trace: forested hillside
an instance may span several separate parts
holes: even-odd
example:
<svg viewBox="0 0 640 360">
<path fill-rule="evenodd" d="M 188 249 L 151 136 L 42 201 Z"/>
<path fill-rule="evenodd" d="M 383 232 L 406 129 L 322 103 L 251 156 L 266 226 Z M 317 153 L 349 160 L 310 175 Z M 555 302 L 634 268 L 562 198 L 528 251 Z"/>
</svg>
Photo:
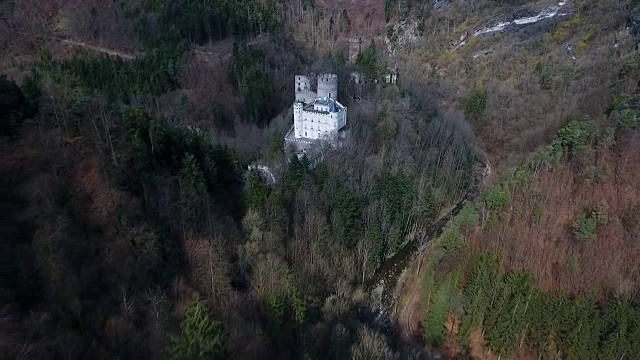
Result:
<svg viewBox="0 0 640 360">
<path fill-rule="evenodd" d="M 640 9 L 633 1 L 548 3 L 529 1 L 304 0 L 119 0 L 115 1 L 23 0 L 0 4 L 0 105 L 1 239 L 0 350 L 9 358 L 57 358 L 372 359 L 449 357 L 454 358 L 632 358 L 640 352 L 640 266 L 640 193 L 638 51 Z M 293 75 L 326 72 L 338 74 L 340 101 L 348 106 L 349 141 L 316 164 L 284 148 L 283 136 L 292 124 Z M 380 287 L 381 271 L 396 261 L 409 269 Z M 251 164 L 267 164 L 277 174 L 275 183 L 247 167 Z M 361 53 L 349 62 L 348 39 L 362 37 Z M 398 84 L 385 84 L 382 76 L 395 67 L 400 73 Z M 353 84 L 353 72 L 364 75 L 367 83 Z"/>
<path fill-rule="evenodd" d="M 441 238 L 422 275 L 423 301 L 421 305 L 427 311 L 423 324 L 424 337 L 433 346 L 447 345 L 450 352 L 482 357 L 489 356 L 487 350 L 496 355 L 512 357 L 618 358 L 637 353 L 639 344 L 640 318 L 637 294 L 639 290 L 637 259 L 640 255 L 637 228 L 637 155 L 638 127 L 635 106 L 637 96 L 620 95 L 616 100 L 608 117 L 600 123 L 589 119 L 572 119 L 560 130 L 551 144 L 540 149 L 524 164 L 514 169 L 506 180 L 485 192 L 481 199 L 469 205 Z"/>
</svg>

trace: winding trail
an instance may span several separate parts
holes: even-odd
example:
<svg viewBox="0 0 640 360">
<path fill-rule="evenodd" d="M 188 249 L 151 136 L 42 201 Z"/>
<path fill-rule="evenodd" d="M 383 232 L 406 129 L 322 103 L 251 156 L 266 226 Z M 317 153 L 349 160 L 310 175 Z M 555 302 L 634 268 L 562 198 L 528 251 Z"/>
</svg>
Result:
<svg viewBox="0 0 640 360">
<path fill-rule="evenodd" d="M 120 51 L 104 47 L 92 45 L 82 41 L 77 41 L 59 37 L 52 37 L 52 39 L 56 40 L 63 44 L 72 46 L 81 47 L 92 51 L 106 54 L 112 56 L 116 56 L 126 60 L 132 60 L 137 58 L 139 54 L 134 54 Z M 229 52 L 223 55 L 213 51 L 205 51 L 194 47 L 193 51 L 198 54 L 208 56 L 216 55 L 220 57 L 213 62 L 216 63 L 221 62 L 231 58 L 233 54 Z M 247 43 L 247 46 L 251 46 L 263 43 L 270 41 L 268 36 L 259 36 Z M 210 59 L 205 59 L 205 61 L 210 62 Z"/>
<path fill-rule="evenodd" d="M 91 45 L 84 42 L 71 40 L 62 38 L 55 38 L 63 44 L 81 47 L 89 50 L 106 54 L 119 57 L 128 60 L 134 60 L 137 56 L 132 54 L 126 53 L 119 51 L 103 47 Z"/>
<path fill-rule="evenodd" d="M 420 319 L 415 317 L 421 300 L 422 288 L 422 280 L 421 282 L 418 272 L 416 275 L 407 280 L 403 285 L 403 289 L 409 289 L 409 291 L 406 295 L 406 300 L 401 304 L 396 316 L 396 321 L 399 329 L 400 339 L 403 343 L 409 343 L 420 337 L 419 331 L 420 323 Z"/>
</svg>

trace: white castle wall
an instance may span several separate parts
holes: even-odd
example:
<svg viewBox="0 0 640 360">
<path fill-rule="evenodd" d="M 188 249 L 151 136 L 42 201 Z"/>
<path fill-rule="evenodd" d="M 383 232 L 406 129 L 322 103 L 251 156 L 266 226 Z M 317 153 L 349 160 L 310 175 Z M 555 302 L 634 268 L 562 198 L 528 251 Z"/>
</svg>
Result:
<svg viewBox="0 0 640 360">
<path fill-rule="evenodd" d="M 330 113 L 311 111 L 304 111 L 302 103 L 296 102 L 294 105 L 294 127 L 295 137 L 300 138 L 319 139 L 334 136 L 342 127 L 346 126 L 346 108 L 341 108 L 339 112 Z"/>
<path fill-rule="evenodd" d="M 295 88 L 296 92 L 303 91 L 310 91 L 310 82 L 308 77 L 301 75 L 296 75 L 295 78 Z"/>
<path fill-rule="evenodd" d="M 333 74 L 322 74 L 318 76 L 317 93 L 318 97 L 321 98 L 329 97 L 333 99 L 338 99 L 338 80 L 337 75 Z"/>
<path fill-rule="evenodd" d="M 310 81 L 306 76 L 298 75 L 295 76 L 295 94 L 296 100 L 293 105 L 294 121 L 294 132 L 295 138 L 317 139 L 334 137 L 340 129 L 346 126 L 346 108 L 336 101 L 338 112 L 330 112 L 331 99 L 335 101 L 338 95 L 337 78 L 336 74 L 323 74 L 318 77 L 318 88 L 317 95 L 310 90 Z"/>
</svg>

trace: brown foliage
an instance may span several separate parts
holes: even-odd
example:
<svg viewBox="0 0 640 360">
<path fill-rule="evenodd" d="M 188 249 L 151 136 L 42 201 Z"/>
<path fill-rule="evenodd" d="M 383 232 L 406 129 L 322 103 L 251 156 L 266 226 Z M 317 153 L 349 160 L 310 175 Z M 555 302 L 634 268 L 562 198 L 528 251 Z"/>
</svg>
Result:
<svg viewBox="0 0 640 360">
<path fill-rule="evenodd" d="M 515 192 L 510 208 L 502 214 L 499 221 L 472 236 L 471 243 L 474 251 L 491 251 L 500 254 L 506 266 L 511 269 L 532 271 L 538 287 L 546 291 L 563 290 L 573 294 L 591 292 L 600 295 L 611 293 L 630 295 L 640 290 L 640 243 L 637 239 L 640 234 L 630 232 L 623 226 L 622 218 L 640 202 L 640 154 L 636 150 L 639 143 L 637 135 L 633 140 L 617 146 L 616 151 L 603 154 L 599 162 L 613 167 L 613 176 L 601 179 L 591 186 L 584 185 L 584 179 L 570 165 L 558 165 L 554 169 L 540 172 L 528 186 Z M 577 216 L 586 209 L 593 209 L 604 204 L 607 208 L 608 222 L 599 226 L 596 240 L 589 243 L 578 243 L 572 235 L 572 226 Z M 577 268 L 568 265 L 573 256 L 577 263 Z"/>
</svg>

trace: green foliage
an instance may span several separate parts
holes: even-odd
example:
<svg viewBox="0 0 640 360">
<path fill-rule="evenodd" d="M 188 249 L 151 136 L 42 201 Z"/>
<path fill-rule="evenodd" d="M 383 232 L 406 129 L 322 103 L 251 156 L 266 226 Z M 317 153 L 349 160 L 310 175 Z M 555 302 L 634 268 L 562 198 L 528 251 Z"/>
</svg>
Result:
<svg viewBox="0 0 640 360">
<path fill-rule="evenodd" d="M 418 21 L 416 29 L 419 35 L 422 36 L 424 35 L 425 31 L 426 28 L 424 19 L 422 18 Z"/>
<path fill-rule="evenodd" d="M 562 147 L 564 153 L 569 159 L 584 158 L 592 154 L 593 150 L 591 145 L 595 137 L 597 129 L 593 121 L 584 120 L 570 119 L 570 121 L 558 131 L 556 138 L 551 145 Z"/>
<path fill-rule="evenodd" d="M 476 90 L 465 100 L 464 107 L 464 113 L 466 117 L 473 120 L 477 120 L 481 117 L 485 110 L 487 103 L 487 92 L 485 88 Z"/>
<path fill-rule="evenodd" d="M 551 90 L 555 88 L 556 84 L 555 72 L 552 66 L 547 64 L 538 63 L 535 68 L 538 74 L 540 80 L 540 85 L 541 89 L 546 90 Z"/>
<path fill-rule="evenodd" d="M 569 271 L 573 273 L 577 271 L 578 267 L 578 261 L 576 256 L 574 255 L 572 255 L 569 259 L 567 263 L 567 268 L 568 266 Z"/>
<path fill-rule="evenodd" d="M 342 244 L 348 248 L 352 248 L 357 244 L 358 236 L 362 228 L 361 210 L 363 206 L 363 202 L 357 194 L 347 186 L 345 182 L 341 181 L 336 181 L 333 185 L 331 196 L 329 200 L 332 209 L 331 220 L 335 234 Z"/>
<path fill-rule="evenodd" d="M 479 214 L 474 204 L 469 202 L 464 206 L 454 221 L 455 225 L 462 231 L 467 231 L 471 230 L 478 224 L 479 218 Z"/>
<path fill-rule="evenodd" d="M 384 213 L 383 217 L 388 225 L 386 230 L 385 237 L 389 239 L 388 242 L 394 252 L 401 243 L 402 243 L 407 233 L 410 222 L 414 213 L 412 210 L 413 199 L 416 193 L 412 181 L 406 173 L 402 172 L 393 173 L 389 172 L 383 172 L 380 176 L 376 178 L 374 190 L 376 197 L 380 200 L 384 207 Z M 431 205 L 424 202 L 422 206 L 428 210 Z M 427 196 L 425 201 L 431 201 Z"/>
<path fill-rule="evenodd" d="M 384 9 L 385 18 L 386 22 L 389 22 L 393 14 L 393 12 L 395 5 L 396 0 L 385 0 L 385 4 Z"/>
<path fill-rule="evenodd" d="M 305 156 L 301 161 L 295 153 L 291 157 L 286 171 L 284 175 L 283 181 L 283 185 L 282 189 L 287 199 L 292 199 L 307 173 L 309 172 L 309 165 Z"/>
<path fill-rule="evenodd" d="M 447 230 L 440 238 L 440 245 L 443 252 L 443 258 L 450 257 L 455 258 L 459 256 L 464 249 L 464 242 L 462 236 L 456 226 Z"/>
<path fill-rule="evenodd" d="M 598 336 L 600 332 L 599 314 L 596 302 L 592 296 L 587 295 L 575 298 L 564 313 L 564 316 L 559 318 L 563 320 L 559 323 L 558 340 L 560 347 L 564 349 L 569 359 L 586 359 L 598 357 Z"/>
<path fill-rule="evenodd" d="M 574 222 L 573 227 L 573 233 L 576 239 L 582 242 L 586 242 L 595 240 L 597 233 L 597 219 L 594 213 L 580 213 Z"/>
<path fill-rule="evenodd" d="M 597 151 L 603 151 L 609 149 L 615 144 L 615 129 L 612 127 L 607 127 L 597 136 Z"/>
<path fill-rule="evenodd" d="M 636 112 L 630 109 L 625 109 L 620 112 L 620 116 L 619 125 L 621 129 L 626 130 L 637 129 L 639 121 Z"/>
<path fill-rule="evenodd" d="M 640 104 L 640 95 L 633 95 L 622 93 L 615 97 L 612 103 L 611 110 L 614 111 L 621 111 L 629 109 L 637 108 Z"/>
<path fill-rule="evenodd" d="M 414 211 L 418 219 L 424 222 L 431 222 L 435 221 L 438 215 L 436 206 L 435 199 L 433 192 L 431 188 L 426 188 L 421 197 L 417 201 Z"/>
<path fill-rule="evenodd" d="M 399 9 L 400 15 L 402 19 L 406 19 L 408 16 L 410 12 L 411 8 L 411 1 L 409 0 L 399 0 Z"/>
<path fill-rule="evenodd" d="M 496 292 L 486 317 L 484 327 L 487 341 L 490 348 L 496 352 L 504 356 L 510 356 L 514 354 L 519 346 L 519 342 L 526 327 L 526 316 L 529 309 L 529 303 L 533 288 L 533 283 L 531 275 L 526 272 L 522 273 L 511 273 L 506 276 L 499 282 L 495 288 Z"/>
<path fill-rule="evenodd" d="M 226 343 L 227 335 L 224 330 L 223 326 L 219 322 L 212 320 L 208 314 L 208 310 L 202 301 L 197 298 L 194 299 L 185 312 L 183 319 L 180 325 L 181 331 L 181 335 L 177 338 L 173 340 L 170 353 L 171 359 L 225 359 L 229 357 L 226 347 Z"/>
<path fill-rule="evenodd" d="M 247 202 L 248 207 L 252 209 L 259 209 L 263 207 L 266 203 L 271 193 L 271 188 L 266 184 L 264 182 L 257 170 L 253 169 L 254 170 L 249 171 L 245 185 L 245 198 Z"/>
<path fill-rule="evenodd" d="M 274 132 L 269 138 L 267 154 L 267 158 L 272 159 L 276 159 L 280 157 L 284 154 L 284 143 L 282 134 L 278 133 L 279 132 Z"/>
<path fill-rule="evenodd" d="M 356 64 L 362 71 L 365 77 L 372 80 L 377 79 L 381 76 L 382 66 L 379 62 L 379 56 L 376 48 L 373 43 L 359 53 L 356 59 Z"/>
<path fill-rule="evenodd" d="M 475 259 L 469 278 L 463 292 L 464 296 L 464 303 L 463 307 L 464 313 L 460 331 L 460 335 L 463 340 L 467 342 L 472 331 L 482 326 L 485 320 L 486 315 L 495 293 L 497 286 L 501 280 L 499 268 L 499 263 L 497 257 L 490 255 L 484 255 Z"/>
<path fill-rule="evenodd" d="M 521 337 L 526 327 L 526 315 L 529 310 L 529 303 L 533 289 L 533 283 L 530 273 L 512 273 L 505 277 L 500 274 L 498 261 L 496 257 L 488 255 L 483 255 L 475 259 L 468 282 L 464 290 L 464 314 L 462 322 L 460 335 L 463 341 L 468 341 L 470 335 L 473 330 L 482 327 L 489 346 L 494 351 L 502 355 L 511 355 L 516 351 Z"/>
<path fill-rule="evenodd" d="M 367 232 L 365 235 L 366 239 L 371 245 L 371 250 L 369 254 L 369 260 L 373 265 L 376 269 L 384 260 L 387 253 L 387 249 L 388 245 L 383 233 L 382 226 L 378 217 L 375 217 L 372 221 L 367 228 Z"/>
<path fill-rule="evenodd" d="M 133 170 L 130 174 L 132 183 L 141 188 L 150 182 L 154 176 L 161 172 L 166 171 L 185 180 L 187 185 L 200 194 L 205 190 L 228 209 L 232 213 L 238 210 L 233 204 L 237 204 L 237 199 L 241 197 L 242 190 L 240 165 L 236 153 L 223 146 L 213 144 L 209 139 L 183 128 L 179 128 L 169 125 L 165 119 L 157 116 L 153 116 L 138 107 L 129 107 L 124 109 L 123 115 L 127 137 L 132 150 Z"/>
<path fill-rule="evenodd" d="M 534 173 L 544 168 L 547 168 L 557 163 L 561 159 L 562 155 L 562 148 L 553 144 L 548 145 L 543 147 L 534 153 L 528 162 L 526 167 L 529 173 Z"/>
<path fill-rule="evenodd" d="M 615 120 L 618 132 L 621 133 L 637 129 L 640 125 L 640 117 L 638 117 L 638 109 L 640 109 L 640 96 L 622 93 L 622 94 L 617 95 L 612 103 L 610 110 L 611 114 L 611 118 Z"/>
<path fill-rule="evenodd" d="M 637 236 L 640 232 L 640 206 L 634 206 L 627 210 L 622 218 L 622 224 L 625 230 L 631 234 L 635 234 Z"/>
<path fill-rule="evenodd" d="M 133 96 L 146 95 L 160 95 L 178 87 L 178 80 L 179 64 L 184 52 L 184 47 L 182 45 L 147 50 L 144 54 L 133 60 L 126 60 L 108 55 L 94 56 L 83 54 L 76 55 L 69 60 L 56 60 L 46 56 L 42 60 L 42 68 L 50 74 L 56 82 L 72 87 L 77 87 L 101 93 L 110 99 L 128 102 Z"/>
<path fill-rule="evenodd" d="M 174 42 L 179 39 L 194 43 L 202 44 L 211 40 L 225 38 L 231 36 L 245 37 L 265 32 L 276 34 L 281 27 L 282 21 L 279 17 L 277 7 L 280 1 L 276 0 L 261 1 L 257 0 L 206 0 L 202 1 L 186 0 L 146 0 L 141 2 L 121 1 L 122 6 L 129 17 L 135 19 L 143 40 L 146 45 L 156 46 L 161 43 Z"/>
<path fill-rule="evenodd" d="M 205 182 L 204 176 L 200 168 L 200 166 L 197 160 L 193 154 L 187 153 L 182 161 L 182 166 L 180 172 L 180 178 L 182 186 L 198 194 L 202 194 L 204 192 L 206 183 Z"/>
<path fill-rule="evenodd" d="M 429 310 L 423 323 L 424 335 L 428 342 L 435 347 L 439 347 L 443 344 L 447 334 L 446 323 L 455 303 L 455 298 L 457 291 L 457 284 L 460 279 L 460 273 L 455 272 L 448 275 L 441 285 L 436 289 L 432 287 L 432 293 Z"/>
<path fill-rule="evenodd" d="M 234 84 L 244 98 L 247 115 L 249 121 L 261 126 L 268 124 L 275 115 L 278 109 L 274 105 L 275 98 L 270 76 L 265 72 L 261 70 L 261 64 L 263 60 L 263 56 L 260 52 L 256 51 L 245 45 L 236 45 L 234 47 L 234 60 L 231 69 L 231 73 Z"/>
<path fill-rule="evenodd" d="M 526 165 L 517 171 L 525 171 L 521 174 L 520 178 L 524 179 L 529 178 L 531 174 L 555 164 L 563 158 L 582 162 L 588 164 L 595 154 L 595 149 L 604 150 L 609 148 L 615 141 L 611 127 L 600 131 L 593 121 L 570 118 L 568 122 L 562 127 L 558 131 L 552 143 L 539 149 L 534 154 L 529 160 Z"/>
<path fill-rule="evenodd" d="M 628 302 L 620 298 L 613 299 L 600 308 L 593 297 L 586 295 L 570 298 L 566 295 L 545 293 L 534 290 L 532 278 L 529 273 L 509 272 L 502 274 L 499 269 L 497 257 L 486 254 L 474 259 L 464 290 L 464 313 L 459 334 L 463 342 L 467 342 L 472 330 L 482 328 L 488 347 L 495 353 L 505 357 L 512 357 L 523 342 L 539 357 L 554 358 L 560 354 L 569 359 L 617 359 L 622 358 L 638 349 L 640 340 L 637 336 L 640 319 L 637 315 L 640 310 L 640 305 L 636 302 Z"/>
<path fill-rule="evenodd" d="M 285 327 L 286 319 L 287 298 L 282 294 L 271 294 L 267 300 L 267 311 L 271 322 L 272 332 L 276 337 L 280 337 L 284 336 Z"/>
<path fill-rule="evenodd" d="M 299 288 L 295 286 L 291 294 L 291 304 L 293 309 L 294 321 L 299 325 L 303 325 L 307 318 L 307 313 L 308 311 L 307 304 Z"/>
<path fill-rule="evenodd" d="M 342 12 L 341 16 L 340 29 L 341 32 L 349 32 L 351 28 L 351 21 L 348 15 L 348 12 L 345 8 Z"/>
<path fill-rule="evenodd" d="M 584 24 L 584 20 L 579 16 L 575 16 L 569 20 L 561 22 L 558 26 L 554 33 L 552 34 L 552 38 L 559 44 L 566 42 L 573 34 L 577 28 Z"/>
<path fill-rule="evenodd" d="M 504 210 L 511 200 L 511 195 L 508 190 L 502 187 L 495 187 L 487 190 L 483 195 L 483 201 L 487 209 L 490 211 L 498 213 Z"/>
<path fill-rule="evenodd" d="M 605 358 L 620 359 L 628 355 L 631 347 L 631 342 L 638 342 L 640 339 L 633 339 L 629 337 L 633 328 L 637 326 L 638 318 L 634 319 L 630 318 L 630 314 L 635 313 L 631 308 L 630 304 L 621 298 L 614 298 L 608 305 L 604 313 L 603 330 L 601 338 L 602 354 Z"/>
<path fill-rule="evenodd" d="M 385 110 L 378 113 L 376 121 L 377 122 L 377 126 L 376 130 L 378 131 L 379 135 L 383 142 L 383 144 L 387 144 L 392 141 L 395 137 L 397 133 L 397 125 L 393 118 L 387 114 Z"/>
</svg>

